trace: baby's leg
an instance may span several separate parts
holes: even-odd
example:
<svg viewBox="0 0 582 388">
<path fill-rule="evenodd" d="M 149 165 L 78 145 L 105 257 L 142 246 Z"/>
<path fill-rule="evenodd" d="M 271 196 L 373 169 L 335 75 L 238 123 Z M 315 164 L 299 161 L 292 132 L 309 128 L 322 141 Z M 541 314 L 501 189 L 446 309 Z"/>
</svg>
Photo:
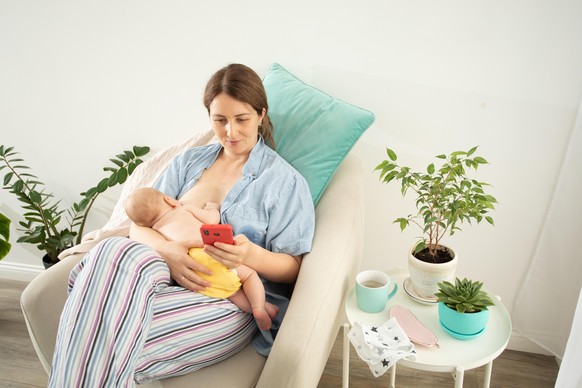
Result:
<svg viewBox="0 0 582 388">
<path fill-rule="evenodd" d="M 271 320 L 279 311 L 278 307 L 265 301 L 265 291 L 262 283 L 257 273 L 247 266 L 242 265 L 237 268 L 237 272 L 242 284 L 242 293 L 240 290 L 228 299 L 244 311 L 247 312 L 252 312 L 258 325 L 261 330 L 268 330 L 271 326 Z"/>
</svg>

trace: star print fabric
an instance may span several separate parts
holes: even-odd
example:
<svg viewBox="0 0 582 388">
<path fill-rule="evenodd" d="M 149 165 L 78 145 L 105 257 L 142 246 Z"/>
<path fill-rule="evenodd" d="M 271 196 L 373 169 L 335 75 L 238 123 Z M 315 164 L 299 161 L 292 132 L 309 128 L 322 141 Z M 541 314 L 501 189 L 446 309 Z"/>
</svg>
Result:
<svg viewBox="0 0 582 388">
<path fill-rule="evenodd" d="M 373 326 L 365 324 L 361 322 L 355 322 L 347 336 L 361 359 L 367 363 L 374 376 L 378 377 L 382 375 L 393 365 L 399 360 L 403 358 L 410 360 L 416 360 L 416 355 L 414 346 L 404 332 L 394 317 L 390 319 L 380 326 Z"/>
</svg>

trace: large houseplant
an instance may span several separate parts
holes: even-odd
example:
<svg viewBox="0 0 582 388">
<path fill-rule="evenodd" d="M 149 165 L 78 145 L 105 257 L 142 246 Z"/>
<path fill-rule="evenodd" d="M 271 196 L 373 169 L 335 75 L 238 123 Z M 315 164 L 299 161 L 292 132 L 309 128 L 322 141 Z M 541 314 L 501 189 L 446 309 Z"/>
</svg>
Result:
<svg viewBox="0 0 582 388">
<path fill-rule="evenodd" d="M 135 146 L 130 150 L 124 151 L 109 160 L 115 165 L 102 168 L 109 174 L 95 186 L 81 193 L 80 201 L 72 204 L 66 211 L 66 216 L 62 217 L 65 212 L 61 207 L 61 201 L 54 200 L 54 195 L 46 190 L 45 185 L 34 175 L 30 173 L 30 169 L 13 147 L 0 145 L 0 169 L 6 172 L 3 178 L 3 188 L 14 194 L 21 203 L 24 221 L 19 221 L 21 235 L 16 242 L 35 244 L 37 248 L 45 253 L 43 260 L 45 267 L 58 262 L 58 256 L 63 250 L 80 243 L 89 212 L 97 197 L 109 188 L 125 182 L 128 177 L 142 161 L 141 157 L 145 156 L 151 148 Z"/>
<path fill-rule="evenodd" d="M 465 278 L 461 280 L 457 277 L 454 284 L 448 281 L 444 281 L 438 284 L 439 288 L 435 295 L 437 296 L 439 319 L 441 325 L 451 336 L 461 339 L 468 339 L 473 338 L 482 334 L 487 324 L 489 317 L 488 307 L 494 305 L 493 301 L 486 292 L 482 289 L 483 283 L 479 281 L 475 281 Z"/>
<path fill-rule="evenodd" d="M 457 256 L 451 248 L 443 245 L 440 241 L 446 236 L 461 230 L 459 224 L 474 221 L 478 223 L 484 220 L 494 225 L 493 219 L 488 213 L 495 208 L 497 201 L 494 197 L 486 193 L 484 189 L 488 184 L 468 177 L 467 171 L 471 169 L 477 170 L 479 166 L 488 163 L 483 157 L 475 155 L 476 146 L 467 151 L 456 151 L 448 155 L 441 154 L 435 157 L 443 162 L 438 168 L 431 162 L 423 172 L 414 171 L 409 167 L 397 164 L 397 154 L 387 147 L 388 159 L 381 162 L 375 170 L 380 172 L 380 179 L 384 184 L 395 180 L 400 182 L 402 196 L 412 191 L 416 194 L 416 212 L 405 217 L 397 218 L 394 222 L 399 224 L 402 231 L 412 223 L 416 225 L 422 230 L 422 235 L 409 252 L 409 265 L 412 285 L 420 296 L 433 299 L 439 281 L 452 279 L 456 266 Z M 441 265 L 435 267 L 432 263 Z"/>
<path fill-rule="evenodd" d="M 9 218 L 4 215 L 5 214 L 0 213 L 0 260 L 4 258 L 9 252 L 11 248 L 11 245 L 9 241 L 10 233 L 10 224 L 11 222 Z"/>
</svg>

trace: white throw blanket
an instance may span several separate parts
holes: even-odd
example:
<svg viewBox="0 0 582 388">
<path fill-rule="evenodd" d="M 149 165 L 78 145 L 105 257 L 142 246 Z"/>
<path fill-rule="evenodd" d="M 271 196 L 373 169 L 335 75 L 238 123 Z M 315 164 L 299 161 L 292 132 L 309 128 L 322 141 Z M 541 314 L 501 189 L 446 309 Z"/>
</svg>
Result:
<svg viewBox="0 0 582 388">
<path fill-rule="evenodd" d="M 86 253 L 99 242 L 106 238 L 114 236 L 121 236 L 125 237 L 129 236 L 129 228 L 131 223 L 126 214 L 124 208 L 124 202 L 129 193 L 140 187 L 150 187 L 154 184 L 172 159 L 183 152 L 187 149 L 193 147 L 216 142 L 213 131 L 209 130 L 197 134 L 193 137 L 158 152 L 149 159 L 136 168 L 133 173 L 125 183 L 123 189 L 110 218 L 106 224 L 100 229 L 87 233 L 83 238 L 81 243 L 64 251 L 59 255 L 59 259 L 62 260 L 71 255 L 81 253 Z"/>
</svg>

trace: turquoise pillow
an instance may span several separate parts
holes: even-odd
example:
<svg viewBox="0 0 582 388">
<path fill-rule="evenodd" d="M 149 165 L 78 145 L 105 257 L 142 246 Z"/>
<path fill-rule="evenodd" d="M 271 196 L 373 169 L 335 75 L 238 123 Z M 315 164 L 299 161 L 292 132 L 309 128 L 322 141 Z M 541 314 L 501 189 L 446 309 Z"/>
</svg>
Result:
<svg viewBox="0 0 582 388">
<path fill-rule="evenodd" d="M 274 128 L 274 138 L 277 152 L 306 178 L 309 185 L 314 205 L 316 205 L 339 165 L 363 133 L 376 120 L 373 113 L 337 99 L 301 81 L 278 64 L 273 64 L 264 78 L 263 82 L 267 95 L 269 107 L 268 113 Z"/>
</svg>

